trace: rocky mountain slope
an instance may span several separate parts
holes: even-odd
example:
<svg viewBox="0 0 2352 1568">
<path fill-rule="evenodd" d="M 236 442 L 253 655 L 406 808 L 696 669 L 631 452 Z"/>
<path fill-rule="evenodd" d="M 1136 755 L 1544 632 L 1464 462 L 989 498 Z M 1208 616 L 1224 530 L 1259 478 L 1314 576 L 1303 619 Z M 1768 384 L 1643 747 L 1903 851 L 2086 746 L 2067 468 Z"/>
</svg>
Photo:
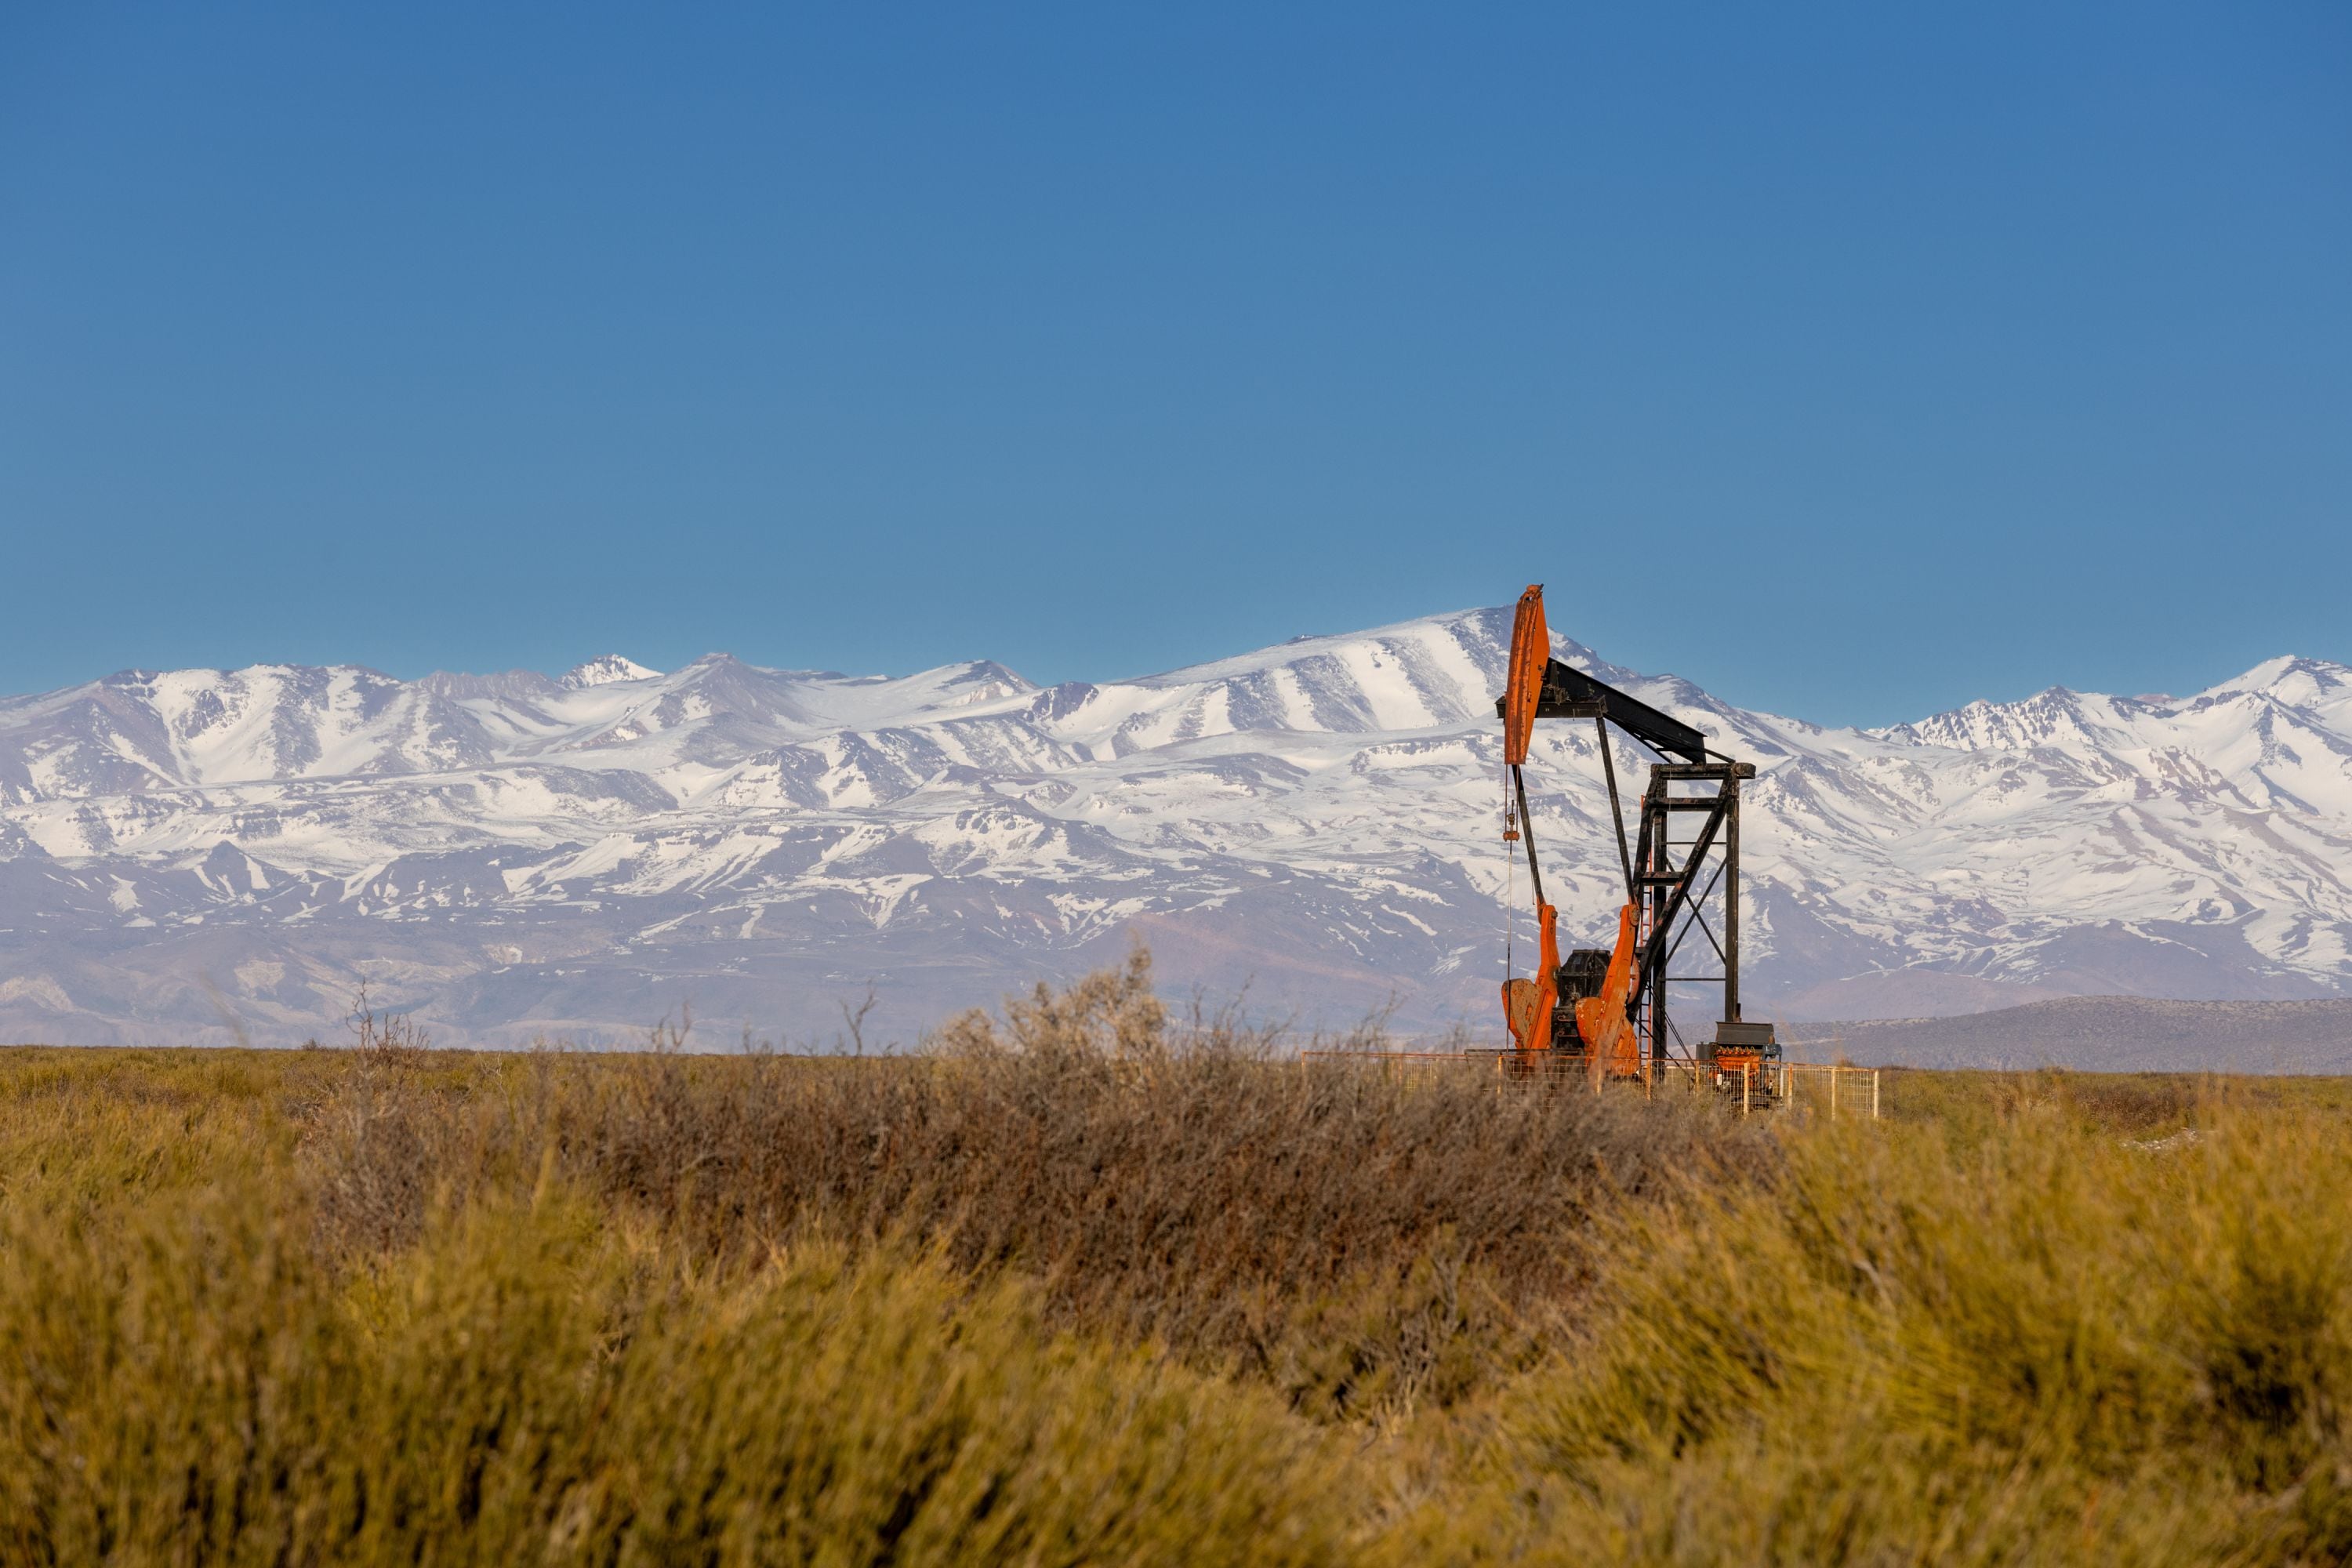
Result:
<svg viewBox="0 0 2352 1568">
<path fill-rule="evenodd" d="M 902 1039 L 946 1009 L 1115 958 L 1135 933 L 1151 942 L 1169 987 L 1336 1025 L 1386 1005 L 1411 1029 L 1487 1020 L 1502 963 L 1497 723 L 1509 612 L 1488 608 L 1290 644 L 1159 676 L 1041 689 L 988 662 L 889 678 L 762 669 L 718 654 L 663 675 L 611 655 L 554 679 L 529 672 L 399 680 L 359 668 L 126 672 L 58 692 L 0 700 L 0 1037 L 76 1041 L 331 1037 L 360 979 L 452 1041 L 617 1040 L 691 1005 L 703 1038 L 828 1039 L 871 985 L 877 1035 Z M 1749 1015 L 1824 1018 L 1954 1014 L 2070 994 L 2294 999 L 2352 989 L 2352 669 L 2281 658 L 2190 699 L 2129 699 L 2053 690 L 1870 732 L 1738 710 L 1675 678 L 1638 676 L 1559 638 L 1560 656 L 1680 715 L 1760 768 L 1746 816 Z M 1598 752 L 1587 727 L 1541 726 L 1530 773 L 1549 881 L 1570 932 L 1601 933 L 1619 891 Z"/>
</svg>

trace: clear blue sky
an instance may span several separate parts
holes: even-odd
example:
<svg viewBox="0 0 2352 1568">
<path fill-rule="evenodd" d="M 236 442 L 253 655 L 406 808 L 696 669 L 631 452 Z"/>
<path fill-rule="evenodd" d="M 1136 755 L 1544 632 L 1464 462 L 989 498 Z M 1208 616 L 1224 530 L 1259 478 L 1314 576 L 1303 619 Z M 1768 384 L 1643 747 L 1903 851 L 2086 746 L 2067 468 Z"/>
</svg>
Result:
<svg viewBox="0 0 2352 1568">
<path fill-rule="evenodd" d="M 2188 690 L 2285 650 L 2352 661 L 2352 8 L 2343 5 L 934 6 L 46 5 L 16 0 L 0 26 L 0 690 L 41 689 L 126 666 L 355 661 L 386 669 L 560 668 L 609 647 L 665 668 L 714 647 L 765 663 L 884 671 L 990 656 L 1040 679 L 1138 673 L 1282 639 L 1509 598 L 1546 580 L 1555 625 L 1625 663 L 1685 673 L 1736 700 L 1832 721 L 1877 722 L 2043 687 Z"/>
</svg>

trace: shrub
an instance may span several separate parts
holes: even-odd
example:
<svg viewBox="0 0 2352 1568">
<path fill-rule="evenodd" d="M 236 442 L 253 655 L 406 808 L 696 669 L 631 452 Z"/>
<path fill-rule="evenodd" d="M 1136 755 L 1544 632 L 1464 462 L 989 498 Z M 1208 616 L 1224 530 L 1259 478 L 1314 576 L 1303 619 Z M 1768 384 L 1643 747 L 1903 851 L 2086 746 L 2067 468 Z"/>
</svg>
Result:
<svg viewBox="0 0 2352 1568">
<path fill-rule="evenodd" d="M 1957 1142 L 1937 1130 L 1824 1129 L 1790 1141 L 1782 1179 L 1767 1186 L 1693 1185 L 1668 1203 L 1619 1210 L 1599 1270 L 1597 1313 L 1588 1330 L 1512 1387 L 1471 1466 L 1489 1535 L 1541 1558 L 1553 1542 L 1650 1561 L 2046 1562 L 2341 1561 L 2352 1549 L 2352 1458 L 2344 1419 L 2352 1361 L 2352 1156 L 2331 1117 L 2207 1106 L 2199 1137 L 2158 1147 L 2080 1130 L 2062 1105 L 2019 1105 L 1990 1139 Z"/>
<path fill-rule="evenodd" d="M 1396 1415 L 1428 1398 L 1450 1404 L 1524 1361 L 1579 1291 L 1594 1206 L 1657 1189 L 1676 1170 L 1706 1168 L 1734 1183 L 1756 1179 L 1767 1163 L 1765 1135 L 1700 1104 L 1504 1088 L 1488 1073 L 1402 1082 L 1358 1062 L 1293 1058 L 1227 1021 L 1176 1025 L 1152 994 L 1140 954 L 1124 969 L 1009 1003 L 1002 1019 L 967 1014 L 908 1059 L 698 1058 L 664 1051 L 616 1061 L 541 1056 L 466 1105 L 425 1092 L 390 1093 L 361 1076 L 322 1119 L 310 1152 L 330 1226 L 364 1249 L 415 1233 L 437 1183 L 472 1191 L 550 1165 L 711 1258 L 743 1256 L 816 1234 L 864 1246 L 895 1239 L 932 1246 L 965 1271 L 1013 1270 L 1042 1280 L 1050 1320 L 1165 1341 L 1205 1368 L 1245 1372 L 1319 1416 Z"/>
<path fill-rule="evenodd" d="M 527 1205 L 490 1201 L 431 1223 L 416 1246 L 340 1281 L 310 1256 L 309 1228 L 264 1186 L 235 1184 L 160 1200 L 112 1234 L 0 1224 L 0 1556 L 11 1561 L 879 1562 L 1332 1561 L 1341 1542 L 1346 1463 L 1267 1397 L 1043 1329 L 1028 1291 L 1009 1280 L 973 1290 L 937 1260 L 814 1246 L 715 1270 L 648 1237 L 614 1231 L 593 1206 L 550 1190 Z"/>
</svg>

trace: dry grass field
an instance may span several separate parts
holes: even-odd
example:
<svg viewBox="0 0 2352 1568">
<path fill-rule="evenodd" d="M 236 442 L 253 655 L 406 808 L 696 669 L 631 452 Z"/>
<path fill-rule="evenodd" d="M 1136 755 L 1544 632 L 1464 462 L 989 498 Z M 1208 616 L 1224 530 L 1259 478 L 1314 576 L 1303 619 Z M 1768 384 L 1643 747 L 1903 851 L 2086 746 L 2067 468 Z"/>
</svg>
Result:
<svg viewBox="0 0 2352 1568">
<path fill-rule="evenodd" d="M 303 1052 L 0 1051 L 0 1563 L 2332 1563 L 2352 1554 L 2352 1096 L 2338 1080 L 1890 1074 L 1882 1122 L 1738 1117 L 1710 1102 L 1511 1089 L 1470 1075 L 1397 1081 L 1356 1063 L 1284 1059 L 1245 1029 L 1167 1015 L 1140 965 L 946 1026 L 913 1058 L 431 1053 L 377 1030 L 365 1048 Z"/>
</svg>

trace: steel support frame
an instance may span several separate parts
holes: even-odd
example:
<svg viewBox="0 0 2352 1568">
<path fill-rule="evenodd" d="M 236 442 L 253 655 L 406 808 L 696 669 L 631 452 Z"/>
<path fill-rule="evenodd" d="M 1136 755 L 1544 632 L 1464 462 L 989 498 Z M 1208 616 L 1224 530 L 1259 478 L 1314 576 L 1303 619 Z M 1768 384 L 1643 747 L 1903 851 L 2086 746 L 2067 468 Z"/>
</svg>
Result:
<svg viewBox="0 0 2352 1568">
<path fill-rule="evenodd" d="M 1703 763 L 1654 763 L 1642 803 L 1638 839 L 1632 857 L 1633 893 L 1640 921 L 1633 1018 L 1653 1075 L 1663 1068 L 1683 1036 L 1669 1012 L 1669 984 L 1706 983 L 1722 985 L 1722 1021 L 1741 1021 L 1739 992 L 1739 783 L 1756 776 L 1752 763 L 1712 760 Z M 1721 976 L 1669 974 L 1668 963 L 1695 922 L 1723 962 Z M 1677 841 L 1672 829 L 1676 818 L 1704 812 L 1694 837 Z M 1719 943 L 1705 915 L 1709 904 L 1719 910 Z M 1714 785 L 1713 789 L 1675 793 L 1677 785 Z M 1712 1031 L 1702 1038 L 1702 1048 L 1711 1044 Z"/>
</svg>

